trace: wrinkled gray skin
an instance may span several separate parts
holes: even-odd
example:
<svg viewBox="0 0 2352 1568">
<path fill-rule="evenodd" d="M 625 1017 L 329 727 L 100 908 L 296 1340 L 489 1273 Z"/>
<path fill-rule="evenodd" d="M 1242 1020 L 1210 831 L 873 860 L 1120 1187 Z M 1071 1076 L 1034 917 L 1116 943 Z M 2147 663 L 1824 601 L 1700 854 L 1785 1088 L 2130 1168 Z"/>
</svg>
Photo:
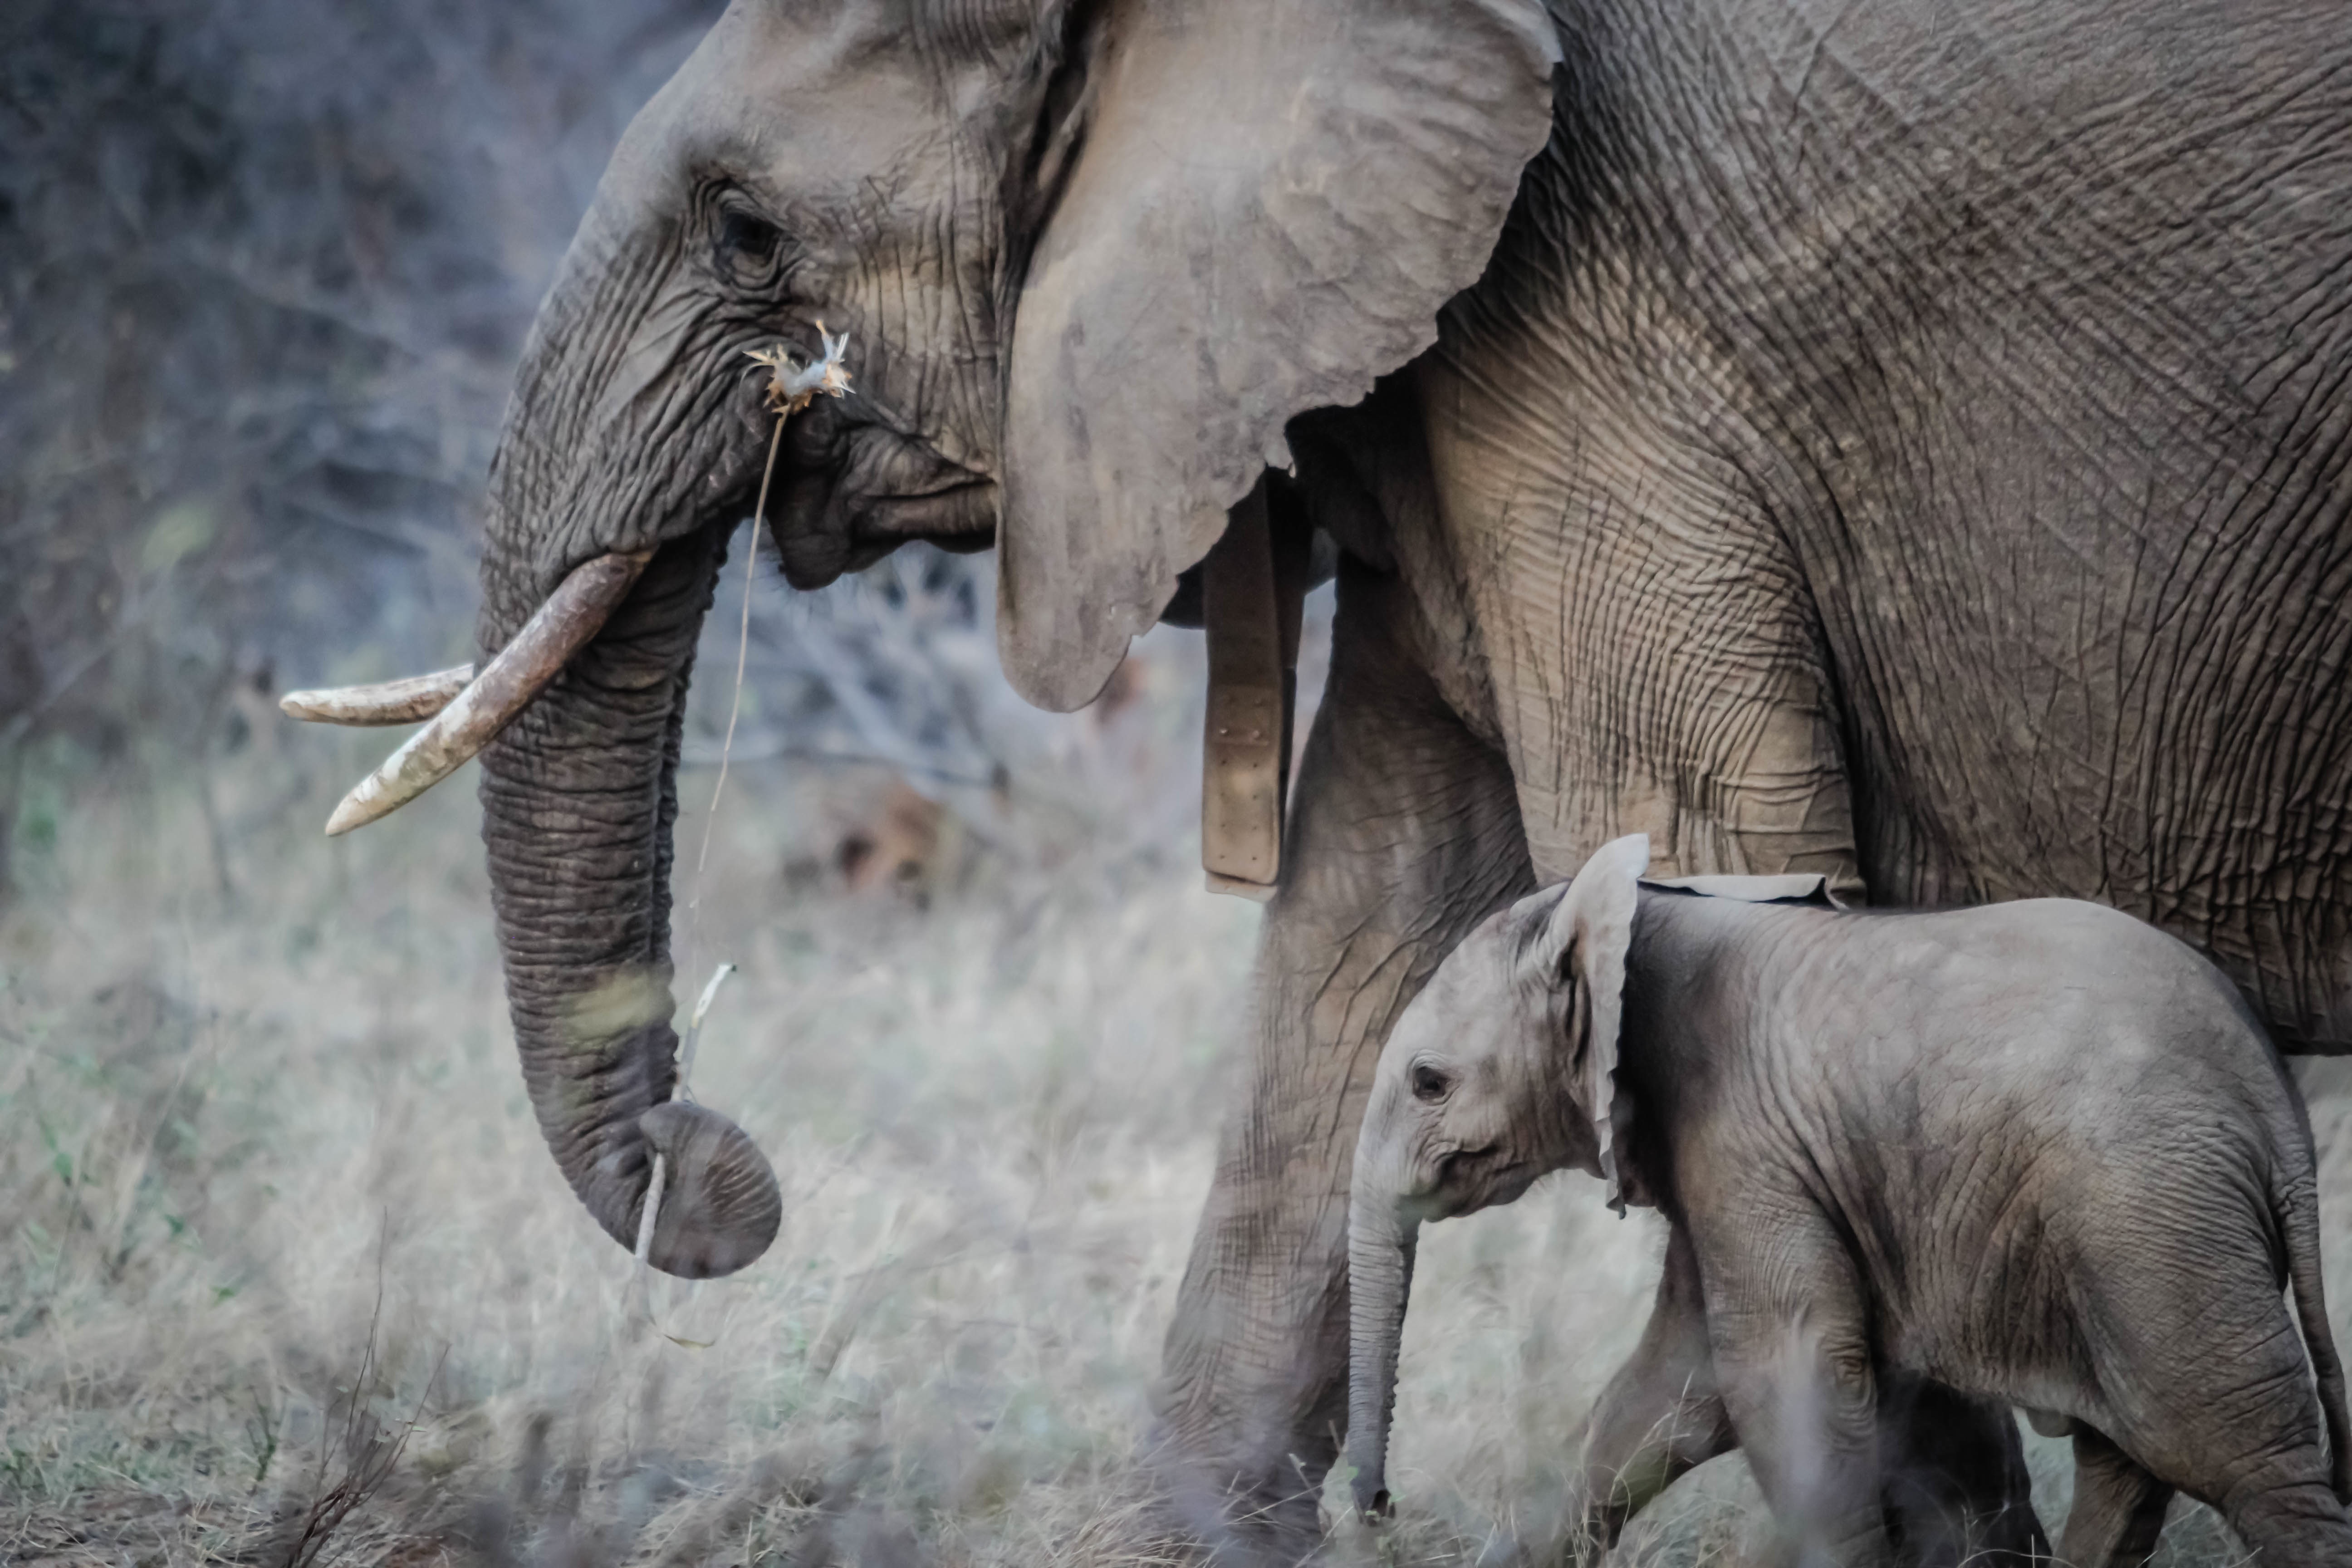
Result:
<svg viewBox="0 0 2352 1568">
<path fill-rule="evenodd" d="M 1600 1398 L 1587 1436 L 1582 1543 L 1597 1549 L 1677 1473 L 1738 1445 L 1805 1563 L 1892 1563 L 1883 1402 L 1923 1378 L 1966 1399 L 2031 1407 L 2038 1426 L 2074 1433 L 2078 1489 L 2060 1554 L 2079 1568 L 2144 1562 L 2176 1488 L 2217 1507 L 2263 1563 L 2352 1563 L 2352 1475 L 2343 1384 L 2320 1286 L 2315 1172 L 2306 1119 L 2282 1062 L 2229 982 L 2183 944 L 2107 908 L 2069 900 L 2032 900 L 1969 911 L 1886 916 L 1635 887 L 1648 847 L 1638 836 L 1606 846 L 1571 885 L 1530 895 L 1477 927 L 1404 1013 L 1381 1057 L 1354 1161 L 1351 1229 L 1353 1363 L 1348 1447 L 1360 1506 L 1384 1509 L 1386 1446 L 1412 1249 L 1419 1224 L 1513 1200 L 1541 1174 L 1571 1166 L 1604 1177 L 1613 1196 L 1659 1206 L 1673 1227 L 1657 1305 L 1639 1348 Z"/>
<path fill-rule="evenodd" d="M 667 933 L 675 758 L 689 658 L 728 526 L 749 509 L 767 430 L 741 350 L 847 331 L 856 390 L 793 422 L 772 520 L 789 578 L 818 584 L 912 538 L 999 550 L 1005 670 L 1046 706 L 1085 702 L 1269 462 L 1343 554 L 1332 680 L 1299 773 L 1283 889 L 1268 914 L 1247 1063 L 1168 1344 L 1160 1423 L 1181 1495 L 1278 1537 L 1308 1538 L 1345 1385 L 1348 1159 L 1374 1059 L 1395 1015 L 1479 914 L 1628 829 L 1650 831 L 1663 873 L 1823 871 L 1849 893 L 1909 904 L 2074 894 L 2145 916 L 2209 952 L 2290 1049 L 2352 1042 L 2351 618 L 2352 34 L 2336 4 L 1759 0 L 743 0 L 628 132 L 530 339 L 491 480 L 480 641 L 499 647 L 569 568 L 605 550 L 661 546 L 634 600 L 485 760 L 486 830 L 513 1014 L 532 1100 L 560 1164 L 599 1224 L 626 1243 L 648 1178 L 643 1111 L 673 1079 Z M 739 1220 L 714 1200 L 661 1257 L 731 1268 L 752 1251 Z"/>
</svg>

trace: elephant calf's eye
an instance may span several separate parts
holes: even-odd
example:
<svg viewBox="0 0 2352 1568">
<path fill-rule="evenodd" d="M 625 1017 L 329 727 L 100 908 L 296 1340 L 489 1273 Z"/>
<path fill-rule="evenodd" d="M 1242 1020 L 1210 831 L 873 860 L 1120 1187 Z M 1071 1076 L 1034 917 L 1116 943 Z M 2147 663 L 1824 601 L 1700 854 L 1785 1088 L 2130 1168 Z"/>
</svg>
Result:
<svg viewBox="0 0 2352 1568">
<path fill-rule="evenodd" d="M 1411 1089 L 1416 1099 L 1428 1102 L 1434 1102 L 1444 1099 L 1453 1086 L 1451 1078 L 1436 1067 L 1425 1063 L 1414 1065 L 1410 1075 Z"/>
</svg>

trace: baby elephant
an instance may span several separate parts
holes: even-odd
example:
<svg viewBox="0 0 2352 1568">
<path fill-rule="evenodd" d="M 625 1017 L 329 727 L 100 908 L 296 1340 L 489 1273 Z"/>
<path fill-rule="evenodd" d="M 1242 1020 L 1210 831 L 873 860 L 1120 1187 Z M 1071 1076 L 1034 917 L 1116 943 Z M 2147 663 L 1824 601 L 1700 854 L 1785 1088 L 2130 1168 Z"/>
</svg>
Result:
<svg viewBox="0 0 2352 1568">
<path fill-rule="evenodd" d="M 1383 1471 L 1400 1335 L 1418 1224 L 1516 1199 L 1542 1173 L 1570 1165 L 1603 1179 L 1612 1204 L 1656 1205 L 1672 1224 L 1664 1282 L 1641 1346 L 1601 1398 L 1587 1436 L 1587 1546 L 1601 1544 L 1675 1474 L 1737 1444 L 1806 1563 L 1890 1561 L 1879 1425 L 1889 1390 L 1924 1385 L 2028 1410 L 2074 1434 L 2077 1489 L 2062 1550 L 2075 1568 L 2144 1561 L 2175 1488 L 2218 1507 L 2263 1564 L 2352 1564 L 2345 1387 L 2322 1297 L 2314 1157 L 2302 1104 L 2268 1040 L 2223 976 L 2175 939 L 2099 905 L 2050 900 L 1938 913 L 1866 913 L 1643 885 L 1646 838 L 1612 842 L 1567 886 L 1536 893 L 1484 923 L 1449 957 L 1400 1020 L 1381 1058 L 1356 1155 L 1351 1215 L 1352 1369 L 1349 1450 L 1359 1507 L 1385 1511 Z"/>
</svg>

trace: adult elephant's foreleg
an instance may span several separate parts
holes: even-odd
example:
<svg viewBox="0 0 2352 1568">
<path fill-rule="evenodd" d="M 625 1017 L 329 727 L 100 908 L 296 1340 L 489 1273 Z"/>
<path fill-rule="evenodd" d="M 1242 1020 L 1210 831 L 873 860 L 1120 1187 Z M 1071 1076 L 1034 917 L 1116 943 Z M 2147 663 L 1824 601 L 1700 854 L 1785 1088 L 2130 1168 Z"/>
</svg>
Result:
<svg viewBox="0 0 2352 1568">
<path fill-rule="evenodd" d="M 1351 571 L 1341 579 L 1331 676 L 1297 781 L 1281 889 L 1267 910 L 1247 1060 L 1168 1338 L 1159 1411 L 1161 1471 L 1188 1527 L 1245 1560 L 1313 1536 L 1317 1493 L 1345 1427 L 1348 1344 L 1347 1232 L 1350 1163 L 1365 1095 L 1390 1026 L 1450 948 L 1480 918 L 1532 883 L 1511 776 L 1498 754 L 1477 740 L 1448 708 L 1416 655 L 1405 596 L 1393 581 Z"/>
</svg>

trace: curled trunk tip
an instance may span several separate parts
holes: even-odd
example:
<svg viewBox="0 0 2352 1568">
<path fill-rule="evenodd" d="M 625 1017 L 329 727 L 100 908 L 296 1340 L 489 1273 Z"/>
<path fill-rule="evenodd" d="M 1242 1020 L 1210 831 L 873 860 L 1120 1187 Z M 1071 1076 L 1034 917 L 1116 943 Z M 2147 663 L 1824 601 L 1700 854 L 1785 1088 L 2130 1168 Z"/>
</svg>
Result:
<svg viewBox="0 0 2352 1568">
<path fill-rule="evenodd" d="M 666 1163 L 669 1176 L 655 1221 L 648 1261 L 662 1271 L 688 1279 L 715 1278 L 736 1272 L 761 1256 L 779 1232 L 782 1215 L 781 1190 L 772 1166 L 749 1136 L 730 1120 L 698 1103 L 673 1101 L 652 1108 L 638 1117 L 637 1126 Z"/>
</svg>

